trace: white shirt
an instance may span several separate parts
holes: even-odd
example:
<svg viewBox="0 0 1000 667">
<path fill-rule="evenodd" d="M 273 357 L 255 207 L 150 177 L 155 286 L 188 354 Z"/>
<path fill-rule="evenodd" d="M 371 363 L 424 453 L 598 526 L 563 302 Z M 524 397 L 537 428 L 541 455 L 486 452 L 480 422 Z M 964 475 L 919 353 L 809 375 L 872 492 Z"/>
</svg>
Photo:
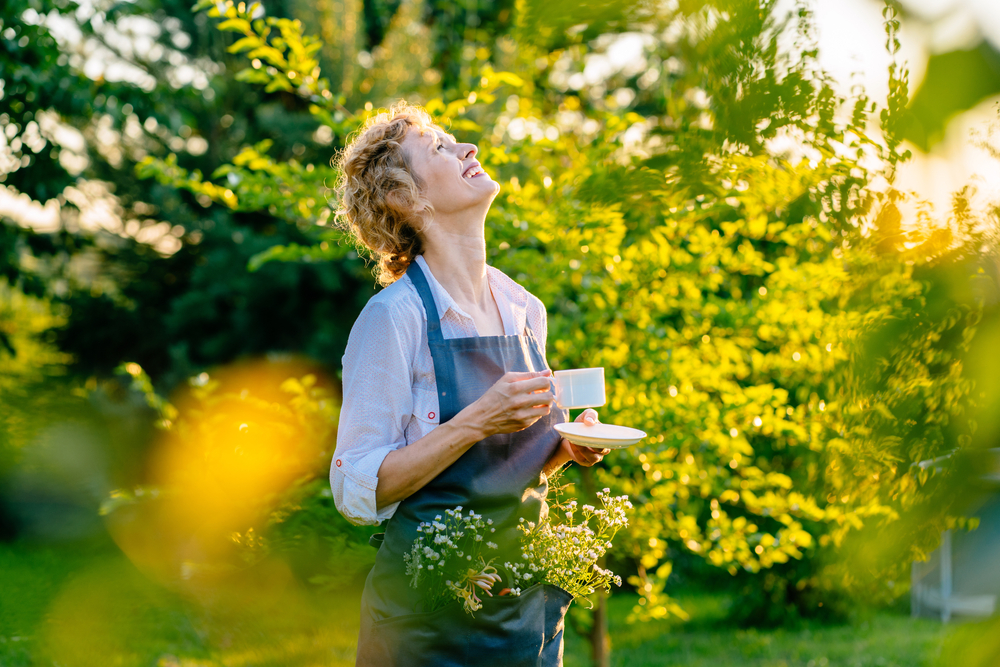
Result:
<svg viewBox="0 0 1000 667">
<path fill-rule="evenodd" d="M 380 466 L 388 453 L 421 439 L 439 424 L 438 394 L 432 359 L 427 341 L 426 314 L 419 296 L 409 276 L 405 275 L 370 299 L 352 328 L 343 360 L 343 401 L 337 434 L 337 444 L 331 467 L 330 480 L 336 507 L 350 522 L 361 525 L 379 523 L 394 515 L 398 502 L 377 510 L 375 494 Z M 527 323 L 544 351 L 547 331 L 546 311 L 540 301 L 499 270 L 488 266 L 486 275 L 503 323 L 505 335 L 522 335 Z M 443 337 L 447 339 L 479 336 L 474 320 L 462 310 L 434 277 L 421 255 L 415 259 L 424 272 L 439 313 Z"/>
</svg>

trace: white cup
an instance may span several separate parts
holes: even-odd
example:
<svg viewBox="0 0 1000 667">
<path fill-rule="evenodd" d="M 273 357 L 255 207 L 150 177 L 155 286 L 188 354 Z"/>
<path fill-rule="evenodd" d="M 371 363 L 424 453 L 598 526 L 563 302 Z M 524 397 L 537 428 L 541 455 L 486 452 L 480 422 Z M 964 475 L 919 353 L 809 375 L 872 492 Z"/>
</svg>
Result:
<svg viewBox="0 0 1000 667">
<path fill-rule="evenodd" d="M 603 367 L 554 371 L 554 389 L 557 406 L 564 408 L 571 409 L 603 406 L 606 402 Z"/>
</svg>

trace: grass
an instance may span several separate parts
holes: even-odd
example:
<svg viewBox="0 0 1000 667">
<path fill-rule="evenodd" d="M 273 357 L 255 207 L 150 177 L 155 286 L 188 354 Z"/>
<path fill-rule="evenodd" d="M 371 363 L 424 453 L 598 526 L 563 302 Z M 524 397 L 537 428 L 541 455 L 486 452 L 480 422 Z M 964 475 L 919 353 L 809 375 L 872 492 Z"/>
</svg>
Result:
<svg viewBox="0 0 1000 667">
<path fill-rule="evenodd" d="M 730 603 L 726 595 L 702 594 L 679 596 L 680 604 L 693 616 L 690 622 L 670 621 L 626 623 L 626 618 L 638 598 L 627 594 L 614 595 L 609 602 L 610 633 L 612 640 L 612 665 L 618 667 L 725 667 L 730 665 L 744 667 L 919 667 L 935 665 L 948 631 L 940 622 L 909 617 L 898 613 L 880 612 L 859 624 L 831 625 L 806 624 L 796 629 L 736 629 L 723 623 Z M 589 664 L 589 645 L 579 636 L 570 636 L 566 642 L 566 667 L 583 667 Z"/>
<path fill-rule="evenodd" d="M 63 667 L 206 667 L 255 665 L 335 667 L 353 665 L 358 623 L 359 591 L 323 595 L 305 590 L 282 563 L 269 563 L 237 576 L 223 574 L 173 591 L 141 574 L 114 546 L 106 543 L 60 547 L 0 543 L 0 666 L 23 667 L 57 664 Z"/>
<path fill-rule="evenodd" d="M 7 667 L 59 666 L 66 667 L 149 667 L 335 666 L 352 665 L 358 622 L 359 591 L 325 595 L 303 588 L 280 563 L 268 564 L 243 577 L 222 576 L 193 588 L 172 590 L 155 583 L 138 571 L 111 543 L 101 542 L 64 547 L 23 544 L 0 544 L 0 665 Z M 934 664 L 948 631 L 942 624 L 883 611 L 861 624 L 838 626 L 805 625 L 797 629 L 739 630 L 724 625 L 729 600 L 725 596 L 701 594 L 680 598 L 693 620 L 688 622 L 625 623 L 636 598 L 623 593 L 610 599 L 613 666 L 754 667 L 915 667 Z M 589 663 L 586 641 L 569 632 L 566 645 L 566 667 L 583 667 Z"/>
</svg>

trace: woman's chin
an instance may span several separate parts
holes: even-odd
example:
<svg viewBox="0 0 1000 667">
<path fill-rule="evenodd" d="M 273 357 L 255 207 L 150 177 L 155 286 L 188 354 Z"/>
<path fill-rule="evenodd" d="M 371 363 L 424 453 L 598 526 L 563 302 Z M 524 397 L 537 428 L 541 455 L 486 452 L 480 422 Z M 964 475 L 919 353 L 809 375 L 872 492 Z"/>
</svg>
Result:
<svg viewBox="0 0 1000 667">
<path fill-rule="evenodd" d="M 478 182 L 469 183 L 468 185 L 484 196 L 494 197 L 499 193 L 501 188 L 499 183 L 495 181 L 484 173 L 483 175 L 475 177 L 473 180 Z"/>
</svg>

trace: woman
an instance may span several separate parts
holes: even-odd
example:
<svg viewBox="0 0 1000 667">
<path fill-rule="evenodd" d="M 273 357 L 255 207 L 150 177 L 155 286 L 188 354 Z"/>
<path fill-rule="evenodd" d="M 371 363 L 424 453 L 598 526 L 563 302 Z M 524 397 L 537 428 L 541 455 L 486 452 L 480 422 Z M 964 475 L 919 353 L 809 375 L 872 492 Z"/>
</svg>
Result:
<svg viewBox="0 0 1000 667">
<path fill-rule="evenodd" d="M 498 270 L 486 265 L 485 216 L 500 187 L 477 162 L 475 145 L 457 142 L 420 109 L 402 102 L 369 120 L 339 157 L 338 216 L 359 241 L 378 258 L 378 280 L 387 287 L 369 301 L 353 327 L 343 361 L 344 399 L 330 479 L 337 507 L 351 521 L 365 525 L 390 520 L 363 593 L 358 665 L 561 665 L 563 616 L 570 600 L 567 592 L 549 585 L 533 587 L 520 596 L 492 597 L 472 619 L 454 604 L 437 611 L 423 611 L 418 592 L 408 585 L 403 556 L 410 550 L 418 524 L 459 505 L 493 519 L 502 562 L 517 554 L 519 518 L 537 521 L 545 510 L 546 476 L 571 460 L 591 467 L 608 452 L 578 447 L 561 438 L 552 427 L 567 417 L 562 409 L 553 410 L 549 368 L 545 360 L 546 314 L 541 302 Z M 597 422 L 597 413 L 589 409 L 577 421 Z"/>
</svg>

